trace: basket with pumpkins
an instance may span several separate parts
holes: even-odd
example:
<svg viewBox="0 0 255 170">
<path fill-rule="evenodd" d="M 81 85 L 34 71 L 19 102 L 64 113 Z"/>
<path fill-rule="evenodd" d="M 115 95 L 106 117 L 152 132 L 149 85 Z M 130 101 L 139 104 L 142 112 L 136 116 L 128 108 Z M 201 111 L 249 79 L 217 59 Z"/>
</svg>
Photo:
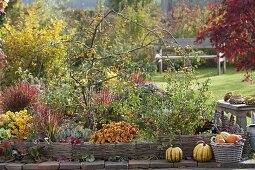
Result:
<svg viewBox="0 0 255 170">
<path fill-rule="evenodd" d="M 221 133 L 211 138 L 211 146 L 213 150 L 214 155 L 216 160 L 216 162 L 223 163 L 229 163 L 240 162 L 242 157 L 242 153 L 245 139 L 243 139 L 241 135 L 234 134 L 230 134 L 227 132 L 221 132 Z"/>
</svg>

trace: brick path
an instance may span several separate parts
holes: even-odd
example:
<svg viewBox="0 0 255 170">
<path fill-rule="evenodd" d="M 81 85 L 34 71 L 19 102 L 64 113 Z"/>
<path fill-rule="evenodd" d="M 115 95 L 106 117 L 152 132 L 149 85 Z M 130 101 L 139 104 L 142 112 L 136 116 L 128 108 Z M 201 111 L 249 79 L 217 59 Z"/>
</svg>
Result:
<svg viewBox="0 0 255 170">
<path fill-rule="evenodd" d="M 101 161 L 97 161 L 89 163 L 90 162 L 80 162 L 82 163 L 76 162 L 45 162 L 36 164 L 8 163 L 0 163 L 0 170 L 57 170 L 76 170 L 80 169 L 93 170 L 93 169 L 98 170 L 103 169 L 107 170 L 114 169 L 149 169 L 154 170 L 159 169 L 164 170 L 171 168 L 171 170 L 178 169 L 178 170 L 183 169 L 198 169 L 196 170 L 213 169 L 235 169 L 239 168 L 244 169 L 255 169 L 255 160 L 249 160 L 238 163 L 222 164 L 214 162 L 200 163 L 193 161 L 184 160 L 178 163 L 173 164 L 168 162 L 164 160 L 131 160 L 127 162 L 119 162 Z"/>
</svg>

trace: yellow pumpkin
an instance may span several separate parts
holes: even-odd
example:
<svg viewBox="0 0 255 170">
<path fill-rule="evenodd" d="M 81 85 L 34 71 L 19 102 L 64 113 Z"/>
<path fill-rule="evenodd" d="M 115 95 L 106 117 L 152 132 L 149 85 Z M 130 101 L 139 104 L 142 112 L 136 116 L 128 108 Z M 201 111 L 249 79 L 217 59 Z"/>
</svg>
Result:
<svg viewBox="0 0 255 170">
<path fill-rule="evenodd" d="M 227 132 L 221 132 L 220 134 L 216 135 L 215 140 L 216 141 L 218 141 L 220 139 L 224 139 L 226 142 L 226 140 L 230 134 Z"/>
<path fill-rule="evenodd" d="M 167 149 L 166 152 L 166 160 L 170 162 L 180 162 L 182 160 L 183 154 L 183 153 L 180 147 L 171 147 Z"/>
<path fill-rule="evenodd" d="M 197 145 L 194 147 L 193 152 L 193 157 L 196 161 L 201 162 L 205 162 L 211 160 L 213 156 L 212 148 L 207 144 L 203 141 L 199 141 Z"/>
</svg>

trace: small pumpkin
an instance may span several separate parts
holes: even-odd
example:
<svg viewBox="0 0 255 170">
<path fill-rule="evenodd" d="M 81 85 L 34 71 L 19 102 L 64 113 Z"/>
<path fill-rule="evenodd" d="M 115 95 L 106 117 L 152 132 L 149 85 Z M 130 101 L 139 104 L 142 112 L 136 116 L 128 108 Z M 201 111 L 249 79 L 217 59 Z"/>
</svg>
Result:
<svg viewBox="0 0 255 170">
<path fill-rule="evenodd" d="M 227 132 L 223 132 L 225 131 L 221 132 L 220 134 L 216 135 L 215 141 L 218 141 L 220 139 L 224 139 L 226 141 L 227 138 L 230 134 Z"/>
<path fill-rule="evenodd" d="M 229 93 L 226 93 L 224 97 L 224 101 L 227 102 L 233 94 L 232 92 L 227 92 Z"/>
<path fill-rule="evenodd" d="M 218 139 L 218 140 L 214 142 L 218 143 L 225 143 L 227 142 L 223 139 Z"/>
<path fill-rule="evenodd" d="M 166 152 L 166 160 L 170 162 L 180 162 L 182 160 L 183 154 L 183 153 L 180 147 L 171 147 L 167 149 Z"/>
<path fill-rule="evenodd" d="M 197 145 L 194 147 L 193 152 L 193 157 L 196 161 L 201 162 L 206 162 L 212 159 L 213 155 L 212 148 L 207 144 L 203 141 L 199 141 Z"/>
<path fill-rule="evenodd" d="M 232 134 L 228 136 L 226 140 L 227 143 L 234 143 L 240 139 L 240 135 Z"/>
</svg>

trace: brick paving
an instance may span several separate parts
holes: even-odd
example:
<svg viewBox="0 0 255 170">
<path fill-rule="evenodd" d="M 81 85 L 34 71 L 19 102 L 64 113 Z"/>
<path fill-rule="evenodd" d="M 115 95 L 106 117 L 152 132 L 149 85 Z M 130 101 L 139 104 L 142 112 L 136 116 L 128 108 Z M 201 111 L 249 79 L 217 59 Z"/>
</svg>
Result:
<svg viewBox="0 0 255 170">
<path fill-rule="evenodd" d="M 35 163 L 30 164 L 16 163 L 0 163 L 0 170 L 76 170 L 80 169 L 89 170 L 94 170 L 92 169 L 98 170 L 102 169 L 106 170 L 113 169 L 119 170 L 130 169 L 146 169 L 155 170 L 159 169 L 161 170 L 172 169 L 170 170 L 179 169 L 177 170 L 186 169 L 206 170 L 215 169 L 221 170 L 236 169 L 247 169 L 245 170 L 255 169 L 255 160 L 249 160 L 237 163 L 225 164 L 217 163 L 213 161 L 204 163 L 198 163 L 194 161 L 190 160 L 183 160 L 177 163 L 170 163 L 165 160 L 131 160 L 127 162 L 118 162 L 105 161 L 101 161 L 89 162 L 58 162 L 54 161 L 35 164 Z"/>
<path fill-rule="evenodd" d="M 78 162 L 61 162 L 60 165 L 59 169 L 62 170 L 68 170 L 81 169 L 81 164 Z"/>
<path fill-rule="evenodd" d="M 81 169 L 91 169 L 89 170 L 98 169 L 104 169 L 105 162 L 103 161 L 97 161 L 93 162 L 82 162 L 81 165 Z"/>
</svg>

